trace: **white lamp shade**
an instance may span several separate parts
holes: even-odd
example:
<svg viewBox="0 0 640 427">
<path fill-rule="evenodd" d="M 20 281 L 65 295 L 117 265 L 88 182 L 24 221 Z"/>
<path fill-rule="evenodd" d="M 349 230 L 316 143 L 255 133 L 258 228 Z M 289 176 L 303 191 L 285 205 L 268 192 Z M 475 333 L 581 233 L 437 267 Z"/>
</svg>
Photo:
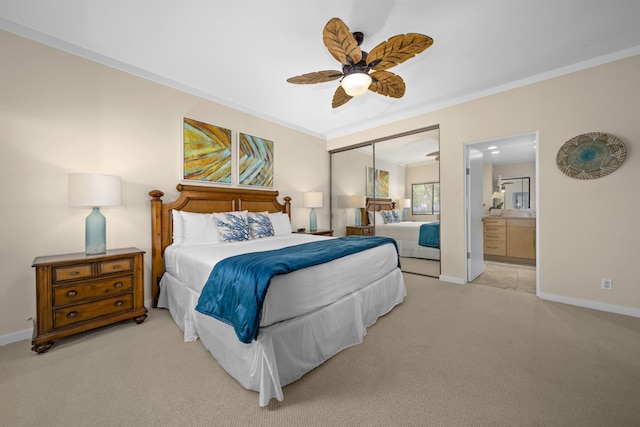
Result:
<svg viewBox="0 0 640 427">
<path fill-rule="evenodd" d="M 343 78 L 341 82 L 342 87 L 348 95 L 352 96 L 352 97 L 361 95 L 365 93 L 368 89 L 372 82 L 371 76 L 365 73 L 356 72 L 348 75 Z"/>
<path fill-rule="evenodd" d="M 321 208 L 323 205 L 323 201 L 322 192 L 305 192 L 303 196 L 303 206 L 306 208 Z"/>
<path fill-rule="evenodd" d="M 353 196 L 349 196 L 348 203 L 348 207 L 351 208 L 362 208 L 366 207 L 366 197 L 361 195 L 351 195 Z"/>
<path fill-rule="evenodd" d="M 411 206 L 411 199 L 400 199 L 399 202 L 399 207 L 404 208 L 412 207 Z"/>
<path fill-rule="evenodd" d="M 90 207 L 113 206 L 121 205 L 122 197 L 122 185 L 121 178 L 117 176 L 94 174 L 69 174 L 68 189 L 68 198 L 70 206 L 86 206 Z"/>
</svg>

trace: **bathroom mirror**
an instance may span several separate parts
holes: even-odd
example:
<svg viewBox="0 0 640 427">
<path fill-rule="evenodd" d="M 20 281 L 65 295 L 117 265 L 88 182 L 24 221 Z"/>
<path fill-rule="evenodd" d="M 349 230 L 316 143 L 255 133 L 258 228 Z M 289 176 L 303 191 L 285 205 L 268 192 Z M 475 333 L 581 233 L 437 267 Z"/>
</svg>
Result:
<svg viewBox="0 0 640 427">
<path fill-rule="evenodd" d="M 503 209 L 530 209 L 530 177 L 509 177 L 507 178 L 501 178 L 500 187 L 502 199 L 504 203 Z"/>
</svg>

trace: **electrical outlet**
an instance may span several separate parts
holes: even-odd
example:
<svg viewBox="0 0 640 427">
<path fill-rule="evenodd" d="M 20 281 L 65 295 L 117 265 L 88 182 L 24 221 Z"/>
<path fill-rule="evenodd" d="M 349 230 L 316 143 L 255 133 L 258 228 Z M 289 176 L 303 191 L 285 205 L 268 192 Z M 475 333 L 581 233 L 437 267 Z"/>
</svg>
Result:
<svg viewBox="0 0 640 427">
<path fill-rule="evenodd" d="M 612 290 L 612 279 L 608 279 L 604 278 L 602 279 L 601 280 L 601 286 L 603 290 L 608 290 L 608 291 Z"/>
</svg>

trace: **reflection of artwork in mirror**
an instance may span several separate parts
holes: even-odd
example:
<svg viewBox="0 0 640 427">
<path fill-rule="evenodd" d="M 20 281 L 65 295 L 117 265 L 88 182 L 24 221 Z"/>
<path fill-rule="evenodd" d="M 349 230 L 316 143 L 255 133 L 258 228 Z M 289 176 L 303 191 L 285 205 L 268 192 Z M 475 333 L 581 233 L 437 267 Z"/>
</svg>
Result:
<svg viewBox="0 0 640 427">
<path fill-rule="evenodd" d="M 387 171 L 371 168 L 373 167 L 367 167 L 367 197 L 389 197 L 389 172 Z"/>
<path fill-rule="evenodd" d="M 504 202 L 504 209 L 530 209 L 530 177 L 513 177 L 511 178 L 502 178 L 500 184 L 501 195 Z"/>
<path fill-rule="evenodd" d="M 439 204 L 440 190 L 438 181 L 430 183 L 412 184 L 412 202 L 411 206 L 413 215 L 434 215 L 439 214 L 440 210 Z"/>
</svg>

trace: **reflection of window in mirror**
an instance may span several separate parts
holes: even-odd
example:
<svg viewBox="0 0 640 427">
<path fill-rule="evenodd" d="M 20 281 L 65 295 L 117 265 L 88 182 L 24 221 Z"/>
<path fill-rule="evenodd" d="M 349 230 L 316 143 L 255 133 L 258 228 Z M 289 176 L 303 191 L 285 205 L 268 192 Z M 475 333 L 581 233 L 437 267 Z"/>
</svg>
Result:
<svg viewBox="0 0 640 427">
<path fill-rule="evenodd" d="M 439 182 L 430 183 L 412 184 L 412 215 L 438 215 L 440 211 L 439 203 L 440 193 Z"/>
<path fill-rule="evenodd" d="M 504 202 L 504 209 L 530 209 L 530 177 L 511 177 L 509 178 L 502 178 L 500 183 L 501 197 Z"/>
</svg>

